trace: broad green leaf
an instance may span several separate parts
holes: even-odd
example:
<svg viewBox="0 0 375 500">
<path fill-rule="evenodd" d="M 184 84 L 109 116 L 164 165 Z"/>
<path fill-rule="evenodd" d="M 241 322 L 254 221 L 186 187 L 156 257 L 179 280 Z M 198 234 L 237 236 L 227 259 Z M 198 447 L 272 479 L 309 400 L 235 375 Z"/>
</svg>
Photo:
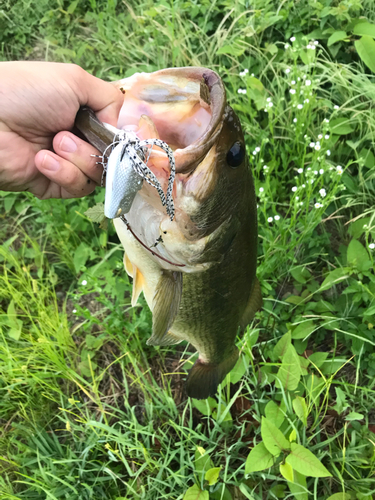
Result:
<svg viewBox="0 0 375 500">
<path fill-rule="evenodd" d="M 293 339 L 303 339 L 309 336 L 316 328 L 312 320 L 302 321 L 294 330 L 293 329 L 291 335 Z"/>
<path fill-rule="evenodd" d="M 67 13 L 69 14 L 73 14 L 79 2 L 79 0 L 73 0 L 75 1 L 71 2 L 67 9 Z"/>
<path fill-rule="evenodd" d="M 240 381 L 243 376 L 247 371 L 249 366 L 249 358 L 245 355 L 241 355 L 233 369 L 231 370 L 229 379 L 232 384 L 235 384 Z"/>
<path fill-rule="evenodd" d="M 264 91 L 264 87 L 262 83 L 259 79 L 256 78 L 251 76 L 251 77 L 248 78 L 248 86 L 251 88 L 259 91 L 262 92 Z"/>
<path fill-rule="evenodd" d="M 311 452 L 303 446 L 296 443 L 291 443 L 291 453 L 287 456 L 286 461 L 288 463 L 299 473 L 307 476 L 316 477 L 330 477 L 332 476 L 329 472 L 316 456 Z"/>
<path fill-rule="evenodd" d="M 298 356 L 299 364 L 300 362 L 301 375 L 303 376 L 308 374 L 308 366 L 310 363 L 309 359 L 306 359 L 306 358 L 302 356 Z M 298 342 L 297 340 L 296 342 Z"/>
<path fill-rule="evenodd" d="M 291 442 L 296 441 L 297 437 L 297 434 L 295 429 L 293 429 L 289 436 L 289 442 Z"/>
<path fill-rule="evenodd" d="M 296 305 L 300 305 L 305 300 L 304 298 L 300 296 L 290 295 L 285 300 L 285 302 L 290 303 Z"/>
<path fill-rule="evenodd" d="M 294 279 L 298 282 L 302 284 L 305 284 L 308 279 L 311 278 L 311 274 L 306 267 L 302 266 L 299 266 L 291 270 L 291 273 Z"/>
<path fill-rule="evenodd" d="M 205 490 L 201 490 L 198 485 L 194 485 L 187 490 L 183 498 L 183 500 L 209 500 L 209 492 Z"/>
<path fill-rule="evenodd" d="M 347 35 L 345 31 L 335 31 L 329 38 L 327 42 L 328 47 L 339 41 L 341 41 L 347 38 Z"/>
<path fill-rule="evenodd" d="M 360 271 L 364 271 L 368 269 L 369 256 L 366 249 L 363 246 L 358 240 L 353 239 L 349 244 L 347 251 L 347 259 L 348 265 L 352 265 L 356 267 Z"/>
<path fill-rule="evenodd" d="M 267 449 L 272 455 L 277 456 L 284 450 L 290 450 L 290 444 L 281 431 L 270 421 L 266 418 L 262 417 L 261 429 L 261 433 L 262 439 L 264 444 Z"/>
<path fill-rule="evenodd" d="M 374 167 L 375 163 L 375 157 L 371 150 L 369 150 L 364 148 L 360 151 L 359 156 L 360 159 L 361 157 L 364 161 L 365 166 L 370 169 Z M 355 236 L 353 235 L 353 237 L 357 237 Z"/>
<path fill-rule="evenodd" d="M 353 31 L 354 34 L 360 36 L 368 36 L 374 38 L 375 38 L 375 25 L 367 22 L 362 22 L 355 25 Z"/>
<path fill-rule="evenodd" d="M 289 345 L 287 350 L 283 357 L 281 365 L 277 374 L 278 381 L 281 386 L 285 389 L 293 391 L 293 390 L 297 389 L 300 380 L 301 374 L 300 364 L 299 362 L 298 355 L 293 345 Z"/>
<path fill-rule="evenodd" d="M 294 478 L 293 469 L 291 465 L 286 462 L 286 463 L 283 464 L 282 462 L 280 465 L 280 472 L 283 477 L 288 481 L 289 481 L 293 482 Z"/>
<path fill-rule="evenodd" d="M 294 496 L 296 500 L 308 500 L 308 492 L 306 486 L 306 477 L 295 470 L 294 471 L 294 482 L 288 482 L 288 486 L 290 490 Z"/>
<path fill-rule="evenodd" d="M 212 493 L 211 494 L 211 491 L 209 496 L 210 500 L 233 500 L 233 498 L 228 488 L 222 484 L 221 484 L 218 490 Z"/>
<path fill-rule="evenodd" d="M 356 412 L 350 412 L 345 418 L 345 420 L 350 421 L 358 420 L 362 420 L 364 419 L 364 415 Z"/>
<path fill-rule="evenodd" d="M 333 409 L 337 411 L 340 414 L 344 412 L 349 406 L 346 401 L 346 396 L 344 392 L 339 387 L 335 387 L 336 395 L 336 403 L 333 407 Z"/>
<path fill-rule="evenodd" d="M 359 56 L 366 66 L 373 72 L 375 72 L 375 42 L 372 37 L 368 36 L 363 36 L 360 39 L 355 41 L 355 47 L 357 51 Z"/>
<path fill-rule="evenodd" d="M 254 447 L 250 452 L 246 460 L 245 469 L 245 473 L 248 474 L 254 472 L 261 471 L 272 467 L 274 462 L 274 458 L 272 454 L 268 451 L 263 442 L 261 442 Z"/>
<path fill-rule="evenodd" d="M 273 354 L 278 358 L 282 358 L 290 345 L 291 345 L 291 332 L 288 331 L 287 333 L 282 336 L 275 346 L 273 350 Z"/>
<path fill-rule="evenodd" d="M 308 409 L 305 399 L 302 397 L 298 396 L 292 401 L 293 408 L 297 416 L 305 426 L 307 425 Z"/>
<path fill-rule="evenodd" d="M 7 310 L 7 315 L 2 317 L 5 319 L 1 322 L 9 326 L 8 335 L 11 338 L 15 340 L 19 340 L 20 336 L 21 336 L 23 323 L 22 320 L 18 319 L 15 307 L 14 300 L 12 299 L 9 304 Z"/>
<path fill-rule="evenodd" d="M 206 471 L 205 476 L 205 480 L 208 481 L 209 485 L 210 486 L 211 486 L 217 483 L 221 469 L 221 467 L 215 467 L 217 468 L 212 468 Z"/>
<path fill-rule="evenodd" d="M 246 48 L 242 45 L 241 45 L 235 41 L 234 41 L 229 45 L 225 45 L 219 48 L 216 52 L 217 55 L 226 54 L 231 55 L 235 57 L 239 57 L 240 56 L 244 53 L 245 49 Z"/>
<path fill-rule="evenodd" d="M 210 416 L 215 408 L 217 407 L 217 403 L 215 399 L 211 398 L 206 398 L 208 399 L 202 400 L 192 399 L 192 403 L 194 407 L 198 409 L 202 414 L 206 416 Z"/>
<path fill-rule="evenodd" d="M 344 367 L 347 361 L 347 359 L 343 358 L 335 358 L 333 359 L 327 359 L 322 365 L 320 369 L 323 375 L 327 375 L 328 376 L 333 374 L 337 372 Z"/>
<path fill-rule="evenodd" d="M 351 498 L 351 497 L 350 493 L 340 492 L 338 492 L 328 497 L 327 500 L 350 500 Z"/>
<path fill-rule="evenodd" d="M 285 419 L 285 415 L 280 406 L 275 403 L 275 402 L 271 400 L 267 404 L 265 408 L 265 414 L 266 418 L 270 421 L 278 428 L 280 427 Z"/>
<path fill-rule="evenodd" d="M 369 316 L 375 315 L 375 305 L 372 306 L 368 308 L 364 311 L 364 315 Z"/>
<path fill-rule="evenodd" d="M 201 481 L 202 481 L 204 477 L 206 472 L 210 469 L 214 468 L 214 465 L 211 460 L 210 455 L 206 452 L 204 448 L 197 446 L 195 453 L 195 471 L 198 476 L 199 476 Z"/>
<path fill-rule="evenodd" d="M 334 285 L 340 282 L 349 277 L 350 274 L 348 269 L 346 268 L 338 268 L 331 271 L 330 271 L 324 280 L 320 288 L 320 291 L 326 290 L 330 288 Z"/>
<path fill-rule="evenodd" d="M 339 118 L 332 120 L 329 122 L 329 126 L 332 134 L 343 135 L 349 134 L 349 133 L 353 132 L 353 128 L 350 124 L 350 120 L 347 118 Z"/>
<path fill-rule="evenodd" d="M 311 364 L 319 368 L 322 366 L 328 356 L 328 353 L 324 352 L 317 352 L 310 355 L 308 359 L 310 360 Z"/>
<path fill-rule="evenodd" d="M 82 241 L 75 251 L 73 260 L 76 272 L 78 273 L 80 272 L 82 267 L 86 264 L 88 258 L 91 251 L 90 247 L 84 243 Z"/>
<path fill-rule="evenodd" d="M 105 219 L 104 210 L 104 203 L 97 203 L 96 205 L 88 209 L 84 214 L 85 215 L 93 222 L 100 223 Z"/>
</svg>

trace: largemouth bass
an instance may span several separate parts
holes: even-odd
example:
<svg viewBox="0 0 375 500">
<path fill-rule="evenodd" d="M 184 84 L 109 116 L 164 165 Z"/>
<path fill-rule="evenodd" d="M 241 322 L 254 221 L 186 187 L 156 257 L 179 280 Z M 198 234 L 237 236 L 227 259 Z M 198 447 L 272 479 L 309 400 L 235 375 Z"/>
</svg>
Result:
<svg viewBox="0 0 375 500">
<path fill-rule="evenodd" d="M 124 102 L 119 118 L 118 127 L 135 133 L 141 139 L 160 138 L 173 149 L 176 167 L 176 174 L 172 193 L 175 211 L 173 220 L 167 215 L 156 189 L 145 183 L 134 192 L 130 209 L 124 218 L 118 217 L 114 219 L 116 230 L 125 250 L 124 262 L 126 271 L 133 279 L 132 305 L 135 305 L 142 291 L 153 314 L 152 334 L 147 343 L 153 345 L 171 345 L 186 340 L 197 349 L 199 356 L 187 377 L 187 395 L 201 400 L 216 393 L 218 385 L 239 359 L 235 341 L 239 328 L 248 325 L 262 302 L 259 283 L 256 278 L 257 238 L 256 200 L 253 181 L 246 154 L 243 134 L 238 117 L 227 103 L 224 85 L 216 72 L 203 68 L 172 68 L 149 74 L 140 73 L 114 83 L 124 94 Z M 168 159 L 160 148 L 154 147 L 147 164 L 166 193 L 170 171 Z M 103 152 L 113 135 L 103 132 L 83 120 L 78 126 L 91 142 Z M 96 142 L 92 138 L 101 136 Z"/>
</svg>

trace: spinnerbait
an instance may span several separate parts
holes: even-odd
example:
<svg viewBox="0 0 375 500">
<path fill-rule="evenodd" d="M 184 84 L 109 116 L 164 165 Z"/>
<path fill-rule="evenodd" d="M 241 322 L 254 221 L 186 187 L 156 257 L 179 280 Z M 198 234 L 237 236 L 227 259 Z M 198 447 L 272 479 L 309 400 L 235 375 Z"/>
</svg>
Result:
<svg viewBox="0 0 375 500">
<path fill-rule="evenodd" d="M 175 163 L 173 153 L 167 144 L 159 139 L 140 140 L 133 132 L 128 132 L 112 128 L 106 124 L 109 129 L 116 131 L 114 140 L 103 152 L 102 160 L 103 170 L 102 183 L 106 174 L 105 215 L 109 218 L 114 218 L 124 214 L 129 211 L 137 193 L 141 188 L 144 180 L 157 190 L 163 206 L 166 206 L 166 211 L 172 221 L 174 217 L 174 205 L 172 195 L 173 186 L 175 175 Z M 158 179 L 147 165 L 153 146 L 158 146 L 166 152 L 170 165 L 170 173 L 166 196 Z"/>
</svg>

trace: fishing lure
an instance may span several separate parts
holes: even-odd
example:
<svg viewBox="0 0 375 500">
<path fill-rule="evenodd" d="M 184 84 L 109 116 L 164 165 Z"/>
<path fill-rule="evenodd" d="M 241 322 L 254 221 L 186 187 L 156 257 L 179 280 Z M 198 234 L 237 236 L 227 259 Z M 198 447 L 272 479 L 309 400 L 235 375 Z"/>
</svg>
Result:
<svg viewBox="0 0 375 500">
<path fill-rule="evenodd" d="M 136 195 L 141 188 L 144 180 L 157 190 L 162 203 L 171 219 L 174 219 L 174 207 L 172 193 L 175 174 L 175 164 L 173 152 L 165 142 L 158 139 L 139 140 L 135 133 L 117 130 L 114 142 L 107 147 L 103 154 L 103 172 L 106 176 L 106 189 L 104 211 L 106 217 L 114 218 L 127 213 L 130 209 Z M 159 181 L 147 164 L 151 154 L 153 146 L 158 146 L 166 152 L 170 165 L 170 173 L 166 196 Z"/>
</svg>

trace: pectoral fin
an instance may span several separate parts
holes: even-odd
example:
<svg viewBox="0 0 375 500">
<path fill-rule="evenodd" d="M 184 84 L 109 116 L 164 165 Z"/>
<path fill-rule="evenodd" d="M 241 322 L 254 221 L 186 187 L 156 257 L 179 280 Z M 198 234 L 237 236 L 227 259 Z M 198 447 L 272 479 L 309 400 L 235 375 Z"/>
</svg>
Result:
<svg viewBox="0 0 375 500">
<path fill-rule="evenodd" d="M 133 266 L 130 260 L 126 254 L 125 252 L 124 254 L 124 259 L 123 257 L 124 265 L 125 269 L 128 275 L 132 277 L 133 277 Z"/>
<path fill-rule="evenodd" d="M 158 283 L 156 289 L 153 301 L 153 319 L 152 336 L 147 342 L 148 345 L 168 345 L 171 343 L 164 344 L 165 341 L 168 341 L 167 332 L 172 325 L 178 313 L 182 292 L 182 273 L 175 271 L 163 271 Z"/>
<path fill-rule="evenodd" d="M 255 313 L 261 308 L 263 303 L 260 284 L 257 278 L 255 278 L 254 284 L 248 303 L 241 319 L 240 325 L 242 330 L 251 322 L 254 317 Z"/>
<path fill-rule="evenodd" d="M 132 298 L 131 303 L 133 308 L 136 304 L 140 294 L 143 290 L 144 285 L 145 281 L 143 276 L 139 269 L 135 266 L 133 264 L 133 283 Z"/>
</svg>

